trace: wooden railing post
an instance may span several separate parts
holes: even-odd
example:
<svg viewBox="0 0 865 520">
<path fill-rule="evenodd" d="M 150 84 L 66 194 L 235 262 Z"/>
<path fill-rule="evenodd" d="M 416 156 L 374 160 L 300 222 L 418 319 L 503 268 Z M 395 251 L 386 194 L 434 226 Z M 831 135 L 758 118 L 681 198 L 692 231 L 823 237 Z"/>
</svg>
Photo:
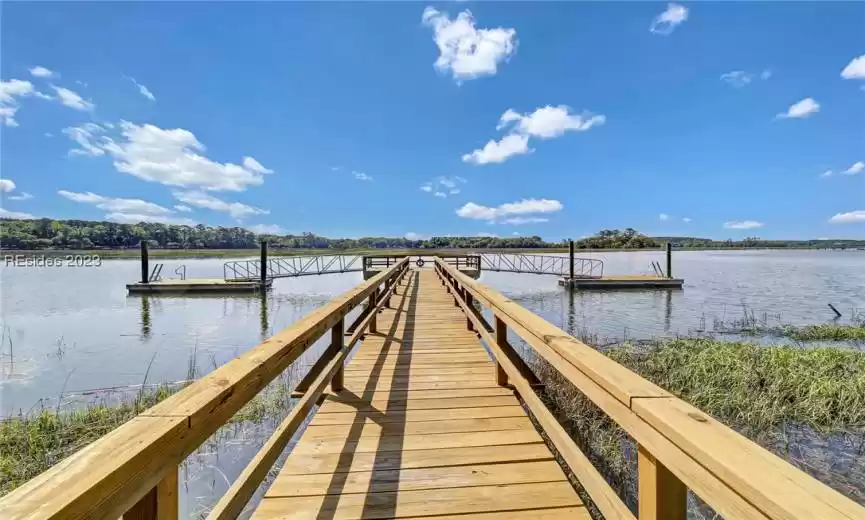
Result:
<svg viewBox="0 0 865 520">
<path fill-rule="evenodd" d="M 497 316 L 495 316 L 495 326 L 496 342 L 499 347 L 504 347 L 508 345 L 507 340 L 507 327 L 504 321 L 503 321 Z M 496 363 L 496 379 L 497 385 L 502 386 L 508 385 L 508 377 L 506 372 L 498 361 Z"/>
<path fill-rule="evenodd" d="M 638 446 L 638 500 L 639 520 L 685 520 L 687 515 L 687 487 L 642 446 Z"/>
<path fill-rule="evenodd" d="M 465 290 L 465 300 L 467 304 L 469 309 L 473 309 L 473 298 L 471 294 L 468 290 Z M 466 318 L 467 330 L 471 331 L 475 330 L 471 319 L 467 314 Z"/>
<path fill-rule="evenodd" d="M 344 318 L 334 325 L 331 331 L 331 342 L 330 351 L 337 354 L 344 346 Z M 344 389 L 344 361 L 334 374 L 331 383 L 331 391 L 338 392 Z"/>
<path fill-rule="evenodd" d="M 377 287 L 374 292 L 369 296 L 368 305 L 369 309 L 371 309 L 372 315 L 369 324 L 369 332 L 373 333 L 377 332 L 377 311 L 376 313 L 375 308 L 378 298 L 379 290 Z"/>
<path fill-rule="evenodd" d="M 123 516 L 123 520 L 177 520 L 179 515 L 178 484 L 178 469 L 176 466 L 166 474 L 159 483 L 144 496 L 127 512 Z"/>
<path fill-rule="evenodd" d="M 454 289 L 453 293 L 454 299 L 454 305 L 455 307 L 459 307 L 459 303 L 458 298 L 460 297 L 461 289 L 458 283 L 459 282 L 454 281 Z"/>
</svg>

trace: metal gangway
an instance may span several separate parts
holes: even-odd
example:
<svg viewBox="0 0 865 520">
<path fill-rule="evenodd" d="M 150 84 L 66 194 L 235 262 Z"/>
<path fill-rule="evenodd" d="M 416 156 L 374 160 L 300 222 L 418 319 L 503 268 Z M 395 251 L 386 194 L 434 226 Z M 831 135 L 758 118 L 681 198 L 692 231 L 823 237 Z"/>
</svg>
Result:
<svg viewBox="0 0 865 520">
<path fill-rule="evenodd" d="M 271 258 L 266 258 L 266 278 L 273 278 L 294 277 L 363 271 L 362 257 L 354 255 L 350 256 L 342 255 L 320 255 L 316 256 L 291 256 Z M 225 280 L 239 281 L 256 280 L 261 279 L 261 268 L 262 262 L 258 260 L 225 261 L 223 268 Z"/>
<path fill-rule="evenodd" d="M 598 259 L 578 258 L 573 258 L 573 276 L 571 276 L 570 265 L 570 258 L 563 256 L 531 254 L 491 253 L 479 254 L 481 261 L 480 266 L 481 270 L 518 273 L 553 275 L 565 277 L 593 279 L 603 277 L 604 262 Z"/>
</svg>

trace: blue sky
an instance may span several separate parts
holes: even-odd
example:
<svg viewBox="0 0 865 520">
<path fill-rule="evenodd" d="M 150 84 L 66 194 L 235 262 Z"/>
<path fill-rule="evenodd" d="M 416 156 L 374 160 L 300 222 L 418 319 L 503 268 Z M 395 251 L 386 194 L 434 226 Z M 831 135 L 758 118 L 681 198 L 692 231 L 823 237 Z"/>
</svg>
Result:
<svg viewBox="0 0 865 520">
<path fill-rule="evenodd" d="M 603 228 L 633 227 L 650 234 L 738 238 L 755 235 L 768 238 L 865 237 L 865 4 L 860 2 L 666 3 L 138 3 L 3 3 L 0 112 L 2 216 L 188 222 L 297 233 L 307 231 L 328 236 L 537 235 L 552 239 L 585 236 Z"/>
</svg>

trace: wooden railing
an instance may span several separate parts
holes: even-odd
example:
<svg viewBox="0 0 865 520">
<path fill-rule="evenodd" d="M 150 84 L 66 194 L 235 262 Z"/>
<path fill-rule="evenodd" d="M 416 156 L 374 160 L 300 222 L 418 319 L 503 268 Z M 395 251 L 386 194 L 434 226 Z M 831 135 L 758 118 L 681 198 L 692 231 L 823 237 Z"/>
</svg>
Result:
<svg viewBox="0 0 865 520">
<path fill-rule="evenodd" d="M 176 519 L 178 515 L 178 465 L 328 330 L 332 330 L 330 346 L 298 386 L 303 395 L 289 414 L 215 507 L 209 518 L 236 518 L 329 383 L 337 390 L 341 388 L 344 358 L 366 330 L 375 331 L 377 310 L 388 304 L 408 266 L 408 259 L 403 260 L 311 313 L 291 326 L 116 429 L 0 499 L 0 520 L 29 518 L 96 519 Z M 367 299 L 370 311 L 346 341 L 343 333 L 345 316 Z"/>
<path fill-rule="evenodd" d="M 726 519 L 828 520 L 845 519 L 865 519 L 865 509 L 697 409 L 636 374 L 500 294 L 462 274 L 456 269 L 437 259 L 436 270 L 458 306 L 465 312 L 469 329 L 477 331 L 496 358 L 498 384 L 513 386 L 561 456 L 607 520 L 636 518 L 566 432 L 532 389 L 537 382 L 525 363 L 508 342 L 506 333 L 510 328 L 531 347 L 536 355 L 547 362 L 630 435 L 638 445 L 638 520 L 684 520 L 686 516 L 688 488 Z M 474 302 L 490 310 L 494 318 L 494 327 L 487 322 Z"/>
</svg>

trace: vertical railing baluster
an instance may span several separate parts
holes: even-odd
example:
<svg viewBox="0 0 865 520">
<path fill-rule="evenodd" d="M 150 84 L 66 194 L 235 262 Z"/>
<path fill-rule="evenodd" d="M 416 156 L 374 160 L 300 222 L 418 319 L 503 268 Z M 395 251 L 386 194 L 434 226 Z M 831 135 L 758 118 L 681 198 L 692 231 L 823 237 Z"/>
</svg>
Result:
<svg viewBox="0 0 865 520">
<path fill-rule="evenodd" d="M 335 324 L 331 330 L 331 346 L 330 350 L 336 355 L 344 346 L 344 317 Z M 334 374 L 331 383 L 331 387 L 332 391 L 337 392 L 341 391 L 344 387 L 344 360 Z"/>
<path fill-rule="evenodd" d="M 162 480 L 123 515 L 123 520 L 177 520 L 179 515 L 178 484 L 178 467 L 175 467 L 163 476 Z"/>
<path fill-rule="evenodd" d="M 470 292 L 466 290 L 465 293 L 465 300 L 467 304 L 469 310 L 473 309 L 473 298 Z M 475 330 L 474 329 L 473 323 L 468 314 L 467 313 L 466 320 L 467 326 L 467 330 L 471 331 Z"/>
<path fill-rule="evenodd" d="M 504 321 L 503 321 L 497 316 L 495 316 L 495 332 L 497 345 L 501 348 L 508 348 L 507 337 L 507 327 Z M 504 386 L 508 385 L 508 378 L 507 374 L 500 363 L 496 362 L 496 381 L 498 386 Z"/>
<path fill-rule="evenodd" d="M 369 332 L 373 333 L 377 332 L 377 323 L 376 319 L 377 313 L 375 309 L 377 302 L 379 291 L 378 286 L 369 297 L 368 304 L 370 311 L 371 309 L 372 316 L 369 323 Z"/>
<path fill-rule="evenodd" d="M 642 446 L 638 446 L 638 502 L 639 520 L 685 520 L 687 516 L 687 489 L 683 483 Z"/>
</svg>

